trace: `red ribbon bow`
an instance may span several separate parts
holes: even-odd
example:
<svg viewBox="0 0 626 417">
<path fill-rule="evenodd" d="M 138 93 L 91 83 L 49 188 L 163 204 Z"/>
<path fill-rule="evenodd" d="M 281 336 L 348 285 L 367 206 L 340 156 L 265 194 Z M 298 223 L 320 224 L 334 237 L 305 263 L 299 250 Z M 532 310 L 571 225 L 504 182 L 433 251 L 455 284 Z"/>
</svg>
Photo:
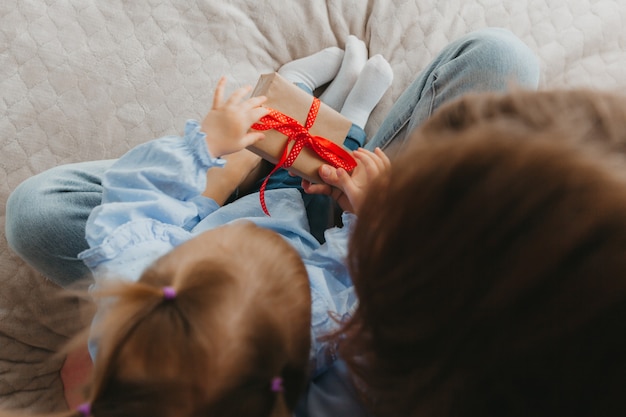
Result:
<svg viewBox="0 0 626 417">
<path fill-rule="evenodd" d="M 301 151 L 305 146 L 313 150 L 325 161 L 336 168 L 343 168 L 350 173 L 356 166 L 356 162 L 349 152 L 335 143 L 323 137 L 311 135 L 309 131 L 316 119 L 320 106 L 320 100 L 313 96 L 313 101 L 306 119 L 304 126 L 294 119 L 278 111 L 273 109 L 257 123 L 253 124 L 252 128 L 258 130 L 268 130 L 273 129 L 287 136 L 287 141 L 281 157 L 271 172 L 267 175 L 260 189 L 260 202 L 265 214 L 270 215 L 265 202 L 265 189 L 271 175 L 279 169 L 283 167 L 287 168 L 291 166 Z M 294 143 L 290 150 L 289 144 L 292 140 Z"/>
</svg>

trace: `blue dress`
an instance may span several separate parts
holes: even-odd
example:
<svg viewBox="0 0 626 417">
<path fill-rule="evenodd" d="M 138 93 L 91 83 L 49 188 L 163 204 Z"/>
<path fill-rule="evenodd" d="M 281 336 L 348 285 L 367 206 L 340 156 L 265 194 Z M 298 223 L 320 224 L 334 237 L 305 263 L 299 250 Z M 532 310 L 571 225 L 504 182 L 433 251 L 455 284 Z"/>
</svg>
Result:
<svg viewBox="0 0 626 417">
<path fill-rule="evenodd" d="M 357 302 L 345 262 L 349 233 L 356 216 L 347 212 L 343 214 L 343 227 L 330 229 L 325 232 L 326 243 L 320 244 L 311 234 L 301 194 L 296 188 L 267 190 L 265 197 L 271 217 L 264 214 L 260 205 L 258 193 L 250 194 L 222 207 L 212 200 L 201 195 L 205 188 L 207 168 L 224 165 L 226 161 L 210 155 L 198 121 L 187 121 L 184 137 L 168 136 L 145 143 L 131 150 L 111 166 L 104 175 L 102 203 L 91 212 L 86 227 L 86 238 L 90 247 L 78 255 L 92 271 L 96 286 L 111 277 L 137 281 L 146 267 L 178 245 L 205 231 L 233 222 L 245 220 L 276 232 L 294 247 L 302 258 L 309 276 L 312 301 L 312 311 L 310 365 L 313 377 L 320 374 L 335 361 L 335 349 L 318 339 L 338 328 L 338 323 L 329 316 L 347 319 L 356 307 Z M 89 348 L 94 358 L 98 342 L 92 339 Z M 98 310 L 96 320 L 107 312 Z"/>
</svg>

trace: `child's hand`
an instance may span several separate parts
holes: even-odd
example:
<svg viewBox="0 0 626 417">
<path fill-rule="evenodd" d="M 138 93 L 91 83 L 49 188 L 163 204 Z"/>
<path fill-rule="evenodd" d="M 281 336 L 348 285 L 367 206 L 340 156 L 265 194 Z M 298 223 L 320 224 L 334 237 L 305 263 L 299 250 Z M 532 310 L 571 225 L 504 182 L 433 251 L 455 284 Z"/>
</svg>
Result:
<svg viewBox="0 0 626 417">
<path fill-rule="evenodd" d="M 388 176 L 391 166 L 389 159 L 379 147 L 373 152 L 360 148 L 352 153 L 357 162 L 357 166 L 354 170 L 351 175 L 341 168 L 335 168 L 329 165 L 322 165 L 319 170 L 319 175 L 326 184 L 313 184 L 303 179 L 302 185 L 305 192 L 312 194 L 322 194 L 329 195 L 338 202 L 339 206 L 344 210 L 358 214 L 366 194 L 368 187 L 375 178 L 383 176 L 383 180 Z"/>
<path fill-rule="evenodd" d="M 268 108 L 259 107 L 267 100 L 265 96 L 258 96 L 243 100 L 244 96 L 250 91 L 250 87 L 239 88 L 223 103 L 223 95 L 226 78 L 222 77 L 217 84 L 212 107 L 202 122 L 201 129 L 206 135 L 207 146 L 212 157 L 220 157 L 240 150 L 264 138 L 264 133 L 255 131 L 251 132 L 250 127 L 269 112 Z"/>
</svg>

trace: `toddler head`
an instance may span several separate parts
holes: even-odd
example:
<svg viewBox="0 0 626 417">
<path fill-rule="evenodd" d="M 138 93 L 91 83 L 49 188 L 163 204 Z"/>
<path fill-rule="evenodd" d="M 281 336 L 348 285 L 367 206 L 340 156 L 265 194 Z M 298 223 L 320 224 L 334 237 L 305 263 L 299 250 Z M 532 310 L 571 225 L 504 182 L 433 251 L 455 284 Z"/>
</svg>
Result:
<svg viewBox="0 0 626 417">
<path fill-rule="evenodd" d="M 104 287 L 98 295 L 107 307 L 101 326 L 97 328 L 98 349 L 89 396 L 90 414 L 94 416 L 206 416 L 211 415 L 254 416 L 289 415 L 306 381 L 310 336 L 310 297 L 307 272 L 299 256 L 278 234 L 243 222 L 221 227 L 204 233 L 183 244 L 161 258 L 145 271 L 137 283 L 120 283 Z"/>
</svg>

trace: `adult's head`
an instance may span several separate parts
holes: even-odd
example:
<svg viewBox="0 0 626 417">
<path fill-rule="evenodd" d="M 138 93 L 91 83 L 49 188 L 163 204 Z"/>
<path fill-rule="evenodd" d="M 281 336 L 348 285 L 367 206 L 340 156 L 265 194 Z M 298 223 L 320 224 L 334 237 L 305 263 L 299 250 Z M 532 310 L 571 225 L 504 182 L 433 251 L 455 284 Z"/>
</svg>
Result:
<svg viewBox="0 0 626 417">
<path fill-rule="evenodd" d="M 373 187 L 364 204 L 351 242 L 349 263 L 360 303 L 352 321 L 347 325 L 341 351 L 371 406 L 381 415 L 433 416 L 549 416 L 626 415 L 623 398 L 626 390 L 626 245 L 626 186 L 621 151 L 626 140 L 626 101 L 620 97 L 583 91 L 471 95 L 442 109 L 412 136 L 412 143 L 392 159 L 391 180 L 384 186 Z"/>
</svg>

